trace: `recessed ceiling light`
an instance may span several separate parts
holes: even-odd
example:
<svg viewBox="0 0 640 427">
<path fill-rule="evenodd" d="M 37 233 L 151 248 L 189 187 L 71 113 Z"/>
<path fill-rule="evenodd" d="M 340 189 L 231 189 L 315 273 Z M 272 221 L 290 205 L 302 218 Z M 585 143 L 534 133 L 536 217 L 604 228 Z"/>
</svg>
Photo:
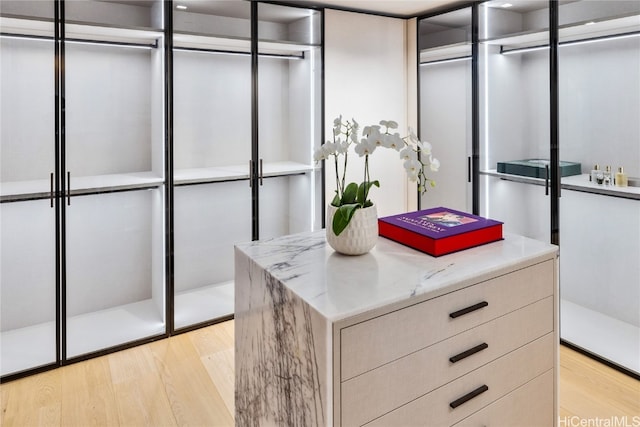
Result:
<svg viewBox="0 0 640 427">
<path fill-rule="evenodd" d="M 501 5 L 501 7 L 506 8 L 508 8 L 514 6 L 510 3 L 505 3 Z"/>
<path fill-rule="evenodd" d="M 176 8 L 182 10 L 186 10 L 187 8 L 187 6 L 183 5 L 177 5 Z"/>
<path fill-rule="evenodd" d="M 592 25 L 596 23 L 593 21 L 591 21 L 584 24 L 585 25 Z"/>
</svg>

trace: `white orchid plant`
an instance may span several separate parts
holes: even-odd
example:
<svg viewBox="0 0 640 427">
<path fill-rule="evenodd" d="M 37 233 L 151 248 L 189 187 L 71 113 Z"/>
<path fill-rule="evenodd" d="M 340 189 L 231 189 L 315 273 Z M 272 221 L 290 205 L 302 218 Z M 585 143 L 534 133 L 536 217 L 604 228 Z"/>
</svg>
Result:
<svg viewBox="0 0 640 427">
<path fill-rule="evenodd" d="M 334 120 L 333 133 L 333 140 L 325 143 L 313 153 L 316 162 L 333 158 L 335 163 L 336 185 L 336 194 L 331 204 L 337 208 L 332 224 L 333 231 L 337 236 L 347 227 L 357 209 L 365 208 L 373 205 L 368 196 L 370 190 L 373 186 L 380 187 L 379 180 L 371 180 L 369 172 L 369 156 L 373 154 L 376 149 L 383 148 L 392 149 L 398 152 L 410 181 L 417 182 L 421 194 L 427 191 L 428 187 L 435 187 L 435 181 L 429 178 L 425 172 L 428 167 L 430 171 L 435 172 L 439 169 L 440 163 L 431 153 L 432 145 L 425 141 L 421 142 L 410 127 L 408 136 L 402 137 L 394 130 L 398 128 L 397 121 L 383 120 L 377 125 L 365 126 L 362 130 L 362 137 L 359 136 L 360 126 L 354 119 L 345 120 L 340 116 Z M 363 180 L 359 185 L 354 182 L 346 184 L 346 173 L 348 161 L 348 151 L 353 145 L 355 153 L 364 158 L 364 175 Z"/>
</svg>

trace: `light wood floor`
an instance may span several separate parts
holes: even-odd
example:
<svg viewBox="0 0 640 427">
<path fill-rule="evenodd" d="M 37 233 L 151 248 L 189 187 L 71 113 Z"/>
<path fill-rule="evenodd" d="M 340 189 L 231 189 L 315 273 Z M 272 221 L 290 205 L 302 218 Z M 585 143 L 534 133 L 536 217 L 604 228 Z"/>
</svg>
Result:
<svg viewBox="0 0 640 427">
<path fill-rule="evenodd" d="M 181 335 L 0 385 L 2 412 L 0 423 L 3 427 L 68 426 L 229 426 L 233 425 L 233 320 Z M 627 425 L 640 426 L 640 382 L 596 362 L 563 346 L 561 350 L 560 397 L 560 426 L 587 425 L 615 425 L 612 420 L 626 418 Z"/>
</svg>

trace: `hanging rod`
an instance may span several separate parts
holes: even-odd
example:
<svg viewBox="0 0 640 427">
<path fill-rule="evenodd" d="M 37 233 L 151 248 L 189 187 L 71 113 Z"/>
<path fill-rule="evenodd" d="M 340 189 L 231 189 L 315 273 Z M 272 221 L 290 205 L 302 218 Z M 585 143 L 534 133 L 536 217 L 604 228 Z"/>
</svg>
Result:
<svg viewBox="0 0 640 427">
<path fill-rule="evenodd" d="M 558 43 L 559 46 L 565 46 L 583 44 L 609 40 L 623 39 L 636 36 L 640 36 L 640 31 L 633 31 L 624 33 L 600 36 L 593 37 L 561 42 Z M 547 49 L 549 48 L 549 44 L 543 44 L 526 47 L 509 49 L 505 49 L 502 45 L 499 52 L 502 54 L 523 53 L 523 52 Z"/>
<path fill-rule="evenodd" d="M 455 62 L 467 60 L 471 59 L 473 57 L 470 55 L 466 55 L 468 56 L 464 56 L 449 58 L 443 59 L 430 61 L 420 62 L 419 66 L 420 65 L 435 65 L 445 63 Z"/>
<path fill-rule="evenodd" d="M 64 43 L 90 44 L 121 47 L 142 48 L 150 49 L 154 48 L 158 48 L 158 41 L 156 40 L 151 44 L 128 42 L 107 41 L 101 40 L 84 39 L 74 38 L 65 38 Z M 0 32 L 0 37 L 18 39 L 39 40 L 54 41 L 54 36 L 45 36 L 25 34 L 19 34 Z"/>
<path fill-rule="evenodd" d="M 240 51 L 227 50 L 215 49 L 199 48 L 181 47 L 174 47 L 173 50 L 178 51 L 194 52 L 214 54 L 233 55 L 248 56 L 252 54 L 250 52 Z M 305 59 L 304 51 L 299 55 L 274 54 L 266 53 L 259 53 L 258 56 L 261 57 L 265 57 L 285 59 Z"/>
</svg>

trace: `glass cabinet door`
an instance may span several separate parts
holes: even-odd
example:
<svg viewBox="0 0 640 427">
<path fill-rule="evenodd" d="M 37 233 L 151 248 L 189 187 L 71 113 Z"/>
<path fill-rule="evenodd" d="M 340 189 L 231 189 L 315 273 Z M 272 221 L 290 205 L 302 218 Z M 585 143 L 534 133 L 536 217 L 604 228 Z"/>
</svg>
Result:
<svg viewBox="0 0 640 427">
<path fill-rule="evenodd" d="M 546 195 L 545 178 L 550 161 L 549 30 L 549 15 L 548 2 L 515 1 L 506 2 L 488 1 L 479 5 L 479 31 L 480 139 L 480 214 L 504 222 L 504 231 L 516 233 L 544 241 L 550 241 L 550 196 Z"/>
<path fill-rule="evenodd" d="M 262 3 L 258 3 L 258 120 L 259 230 L 258 235 L 260 239 L 313 230 L 321 228 L 323 209 L 320 202 L 321 193 L 316 190 L 321 178 L 319 168 L 313 163 L 313 151 L 321 142 L 321 13 L 315 10 Z"/>
<path fill-rule="evenodd" d="M 441 168 L 434 180 L 443 184 L 430 189 L 421 196 L 420 209 L 441 206 L 445 206 L 463 211 L 471 212 L 472 206 L 471 170 L 472 114 L 472 70 L 471 66 L 472 42 L 471 26 L 472 20 L 471 7 L 419 20 L 419 112 L 419 136 L 422 141 L 427 141 L 433 144 L 434 154 L 446 167 Z"/>
<path fill-rule="evenodd" d="M 3 1 L 0 10 L 0 146 L 0 377 L 57 362 L 56 279 L 56 226 L 58 202 L 55 198 L 55 130 L 54 9 L 53 2 L 33 2 Z"/>
<path fill-rule="evenodd" d="M 64 48 L 64 92 L 66 105 L 65 132 L 62 142 L 64 149 L 65 198 L 63 228 L 65 234 L 63 279 L 65 284 L 66 357 L 71 358 L 164 333 L 164 126 L 163 100 L 164 86 L 162 1 L 146 1 L 127 3 L 112 1 L 85 1 L 65 3 Z"/>
<path fill-rule="evenodd" d="M 560 201 L 560 243 L 561 339 L 640 375 L 640 190 L 634 180 L 627 187 L 628 177 L 640 177 L 640 49 L 640 3 L 624 1 L 578 1 L 559 5 L 559 40 L 558 57 L 559 71 L 560 159 L 582 165 L 573 175 L 563 177 Z M 620 166 L 626 178 L 617 173 Z M 591 176 L 596 164 L 600 169 Z"/>
<path fill-rule="evenodd" d="M 173 19 L 174 34 L 173 39 L 173 153 L 174 307 L 174 329 L 180 329 L 229 317 L 234 311 L 234 244 L 251 240 L 252 191 L 249 180 L 249 165 L 251 157 L 251 31 L 250 2 L 226 1 L 200 1 L 179 5 L 174 2 Z"/>
</svg>

